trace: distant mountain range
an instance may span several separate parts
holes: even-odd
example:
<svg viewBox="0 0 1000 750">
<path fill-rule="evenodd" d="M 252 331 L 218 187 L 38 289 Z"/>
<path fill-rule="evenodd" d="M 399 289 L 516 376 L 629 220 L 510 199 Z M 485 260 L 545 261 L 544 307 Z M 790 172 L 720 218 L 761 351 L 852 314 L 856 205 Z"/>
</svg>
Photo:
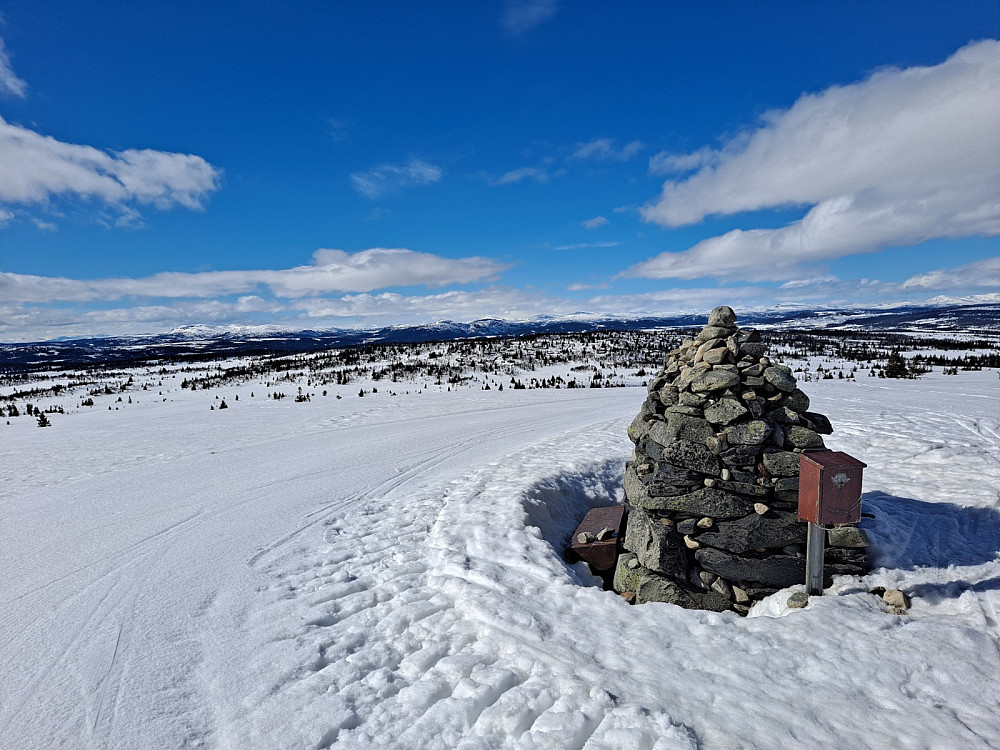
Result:
<svg viewBox="0 0 1000 750">
<path fill-rule="evenodd" d="M 31 343 L 0 344 L 0 371 L 35 369 L 41 367 L 76 367 L 101 363 L 122 365 L 163 360 L 200 359 L 303 352 L 363 345 L 456 340 L 466 338 L 499 337 L 539 334 L 590 332 L 604 330 L 694 329 L 705 324 L 706 315 L 684 314 L 659 317 L 607 317 L 580 313 L 568 316 L 512 321 L 491 318 L 462 323 L 448 321 L 371 329 L 286 330 L 273 326 L 186 326 L 161 334 L 120 337 L 99 337 Z M 820 309 L 777 309 L 740 313 L 740 326 L 769 329 L 882 331 L 919 335 L 964 336 L 994 338 L 1000 336 L 1000 302 L 972 303 L 933 299 L 930 304 L 880 308 Z"/>
</svg>

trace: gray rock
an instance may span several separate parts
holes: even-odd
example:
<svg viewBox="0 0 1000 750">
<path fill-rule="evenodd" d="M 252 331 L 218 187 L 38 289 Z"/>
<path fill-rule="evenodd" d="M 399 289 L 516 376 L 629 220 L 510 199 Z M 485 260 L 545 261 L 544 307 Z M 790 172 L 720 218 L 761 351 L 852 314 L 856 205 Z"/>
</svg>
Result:
<svg viewBox="0 0 1000 750">
<path fill-rule="evenodd" d="M 693 393 L 689 391 L 684 391 L 679 394 L 678 404 L 684 406 L 692 406 L 702 408 L 706 402 L 706 398 L 702 395 Z"/>
<path fill-rule="evenodd" d="M 676 582 L 650 572 L 640 578 L 637 593 L 637 603 L 654 602 L 669 603 L 688 609 L 701 609 L 720 612 L 732 609 L 732 603 L 725 597 L 714 591 L 700 592 L 690 591 Z"/>
<path fill-rule="evenodd" d="M 703 411 L 705 419 L 714 424 L 719 425 L 727 425 L 741 418 L 749 413 L 747 409 L 738 401 L 734 399 L 723 398 L 704 407 Z"/>
<path fill-rule="evenodd" d="M 706 325 L 696 337 L 696 341 L 703 342 L 715 338 L 724 339 L 735 332 L 731 327 Z"/>
<path fill-rule="evenodd" d="M 812 412 L 806 412 L 802 415 L 811 423 L 813 430 L 822 435 L 833 434 L 833 428 L 828 418 L 823 414 Z"/>
<path fill-rule="evenodd" d="M 770 488 L 755 483 L 747 482 L 719 480 L 715 480 L 714 486 L 724 490 L 753 498 L 762 498 L 768 496 L 771 492 Z"/>
<path fill-rule="evenodd" d="M 883 595 L 883 600 L 889 609 L 890 613 L 900 615 L 906 614 L 910 606 L 910 601 L 907 595 L 903 591 L 896 589 L 886 591 Z"/>
<path fill-rule="evenodd" d="M 713 530 L 702 533 L 698 538 L 702 544 L 737 554 L 760 548 L 779 548 L 794 544 L 804 543 L 806 538 L 806 524 L 798 522 L 796 514 L 779 511 L 772 511 L 766 515 L 755 514 L 731 521 L 719 521 Z"/>
<path fill-rule="evenodd" d="M 678 403 L 679 395 L 677 387 L 673 385 L 666 385 L 657 390 L 657 395 L 660 402 L 664 406 L 671 406 Z"/>
<path fill-rule="evenodd" d="M 720 472 L 719 460 L 705 445 L 692 442 L 686 440 L 678 439 L 663 447 L 662 455 L 665 461 L 676 467 L 681 467 L 713 476 L 718 476 Z"/>
<path fill-rule="evenodd" d="M 707 516 L 716 519 L 731 519 L 741 517 L 753 512 L 753 503 L 746 498 L 714 488 L 703 488 L 692 492 L 672 497 L 650 498 L 648 502 L 657 510 L 673 511 L 694 516 Z"/>
<path fill-rule="evenodd" d="M 717 348 L 725 348 L 725 340 L 720 338 L 713 338 L 705 341 L 696 349 L 695 360 L 697 362 L 704 360 L 705 355 L 711 350 Z"/>
<path fill-rule="evenodd" d="M 792 410 L 800 414 L 806 412 L 809 408 L 809 397 L 799 389 L 795 389 L 786 396 L 782 404 Z"/>
<path fill-rule="evenodd" d="M 846 548 L 827 546 L 824 552 L 824 558 L 826 563 L 842 565 L 852 565 L 867 569 L 868 563 L 866 548 Z"/>
<path fill-rule="evenodd" d="M 732 327 L 736 325 L 737 317 L 732 308 L 728 306 L 716 306 L 710 313 L 708 319 L 708 325 L 718 327 Z"/>
<path fill-rule="evenodd" d="M 690 594 L 673 580 L 647 571 L 639 578 L 636 590 L 637 596 L 637 603 L 657 602 L 673 604 L 686 608 L 695 608 L 695 603 Z"/>
<path fill-rule="evenodd" d="M 711 437 L 706 439 L 705 444 L 708 449 L 715 455 L 720 455 L 723 451 L 727 449 L 727 444 L 716 436 Z"/>
<path fill-rule="evenodd" d="M 749 467 L 755 465 L 759 449 L 758 445 L 737 445 L 721 453 L 719 457 L 727 466 L 740 467 Z"/>
<path fill-rule="evenodd" d="M 706 419 L 672 412 L 666 414 L 666 422 L 653 424 L 650 429 L 649 434 L 651 439 L 664 446 L 676 440 L 681 439 L 703 444 L 707 438 L 714 436 L 715 431 Z"/>
<path fill-rule="evenodd" d="M 576 539 L 577 543 L 582 544 L 588 544 L 597 540 L 594 534 L 589 532 L 584 532 L 577 535 Z"/>
<path fill-rule="evenodd" d="M 700 407 L 677 404 L 666 408 L 666 413 L 673 413 L 682 414 L 690 416 L 701 417 L 703 412 Z"/>
<path fill-rule="evenodd" d="M 799 489 L 799 478 L 797 477 L 790 477 L 780 478 L 773 486 L 774 495 L 776 499 L 782 502 L 790 503 L 797 502 Z"/>
<path fill-rule="evenodd" d="M 640 409 L 640 416 L 645 420 L 655 419 L 663 415 L 664 410 L 664 406 L 661 402 L 656 394 L 650 394 L 644 401 Z"/>
<path fill-rule="evenodd" d="M 758 358 L 762 356 L 766 353 L 768 348 L 766 344 L 758 342 L 748 342 L 740 344 L 740 351 L 742 355 L 746 355 Z"/>
<path fill-rule="evenodd" d="M 788 451 L 779 451 L 770 453 L 765 452 L 762 459 L 763 464 L 768 473 L 773 476 L 780 477 L 787 477 L 798 476 L 799 472 L 800 458 L 800 454 Z"/>
<path fill-rule="evenodd" d="M 793 425 L 788 428 L 786 438 L 786 444 L 796 448 L 821 448 L 825 446 L 822 437 L 817 433 L 805 427 L 798 425 Z"/>
<path fill-rule="evenodd" d="M 711 584 L 711 589 L 727 599 L 733 599 L 733 592 L 729 583 L 724 578 L 718 578 Z"/>
<path fill-rule="evenodd" d="M 640 413 L 633 421 L 628 428 L 627 433 L 632 442 L 637 443 L 649 433 L 650 422 L 642 418 Z"/>
<path fill-rule="evenodd" d="M 693 534 L 699 530 L 697 525 L 698 519 L 694 518 L 690 518 L 677 522 L 676 527 L 679 534 L 686 535 Z"/>
<path fill-rule="evenodd" d="M 747 409 L 753 418 L 758 418 L 762 416 L 764 412 L 764 402 L 755 395 L 748 397 L 745 393 L 742 397 Z"/>
<path fill-rule="evenodd" d="M 724 430 L 727 440 L 730 445 L 758 445 L 764 442 L 772 432 L 772 427 L 762 420 L 753 420 L 728 427 Z"/>
<path fill-rule="evenodd" d="M 637 508 L 650 509 L 662 509 L 666 493 L 685 494 L 688 488 L 665 483 L 660 485 L 653 480 L 648 484 L 639 477 L 634 465 L 630 465 L 626 469 L 624 481 L 625 494 L 630 504 Z"/>
<path fill-rule="evenodd" d="M 772 424 L 772 431 L 769 437 L 769 442 L 777 447 L 782 448 L 784 445 L 786 437 L 786 431 L 783 426 L 776 424 Z"/>
<path fill-rule="evenodd" d="M 715 348 L 706 352 L 703 357 L 704 361 L 715 366 L 724 364 L 732 361 L 732 356 L 728 349 L 723 347 L 724 348 Z"/>
<path fill-rule="evenodd" d="M 796 379 L 788 372 L 781 368 L 773 365 L 765 370 L 763 375 L 765 380 L 779 390 L 785 392 L 793 392 L 796 388 Z"/>
<path fill-rule="evenodd" d="M 785 604 L 790 608 L 803 608 L 807 606 L 809 599 L 809 595 L 804 592 L 795 592 L 789 596 Z"/>
<path fill-rule="evenodd" d="M 629 591 L 636 591 L 643 570 L 637 561 L 636 555 L 630 552 L 626 552 L 618 556 L 613 582 L 613 588 L 618 593 L 623 593 Z"/>
<path fill-rule="evenodd" d="M 702 393 L 726 389 L 739 384 L 740 379 L 738 374 L 726 371 L 718 370 L 706 370 L 695 376 L 690 382 L 690 386 L 693 391 Z"/>
<path fill-rule="evenodd" d="M 775 555 L 760 559 L 736 556 L 710 547 L 703 547 L 694 553 L 697 561 L 702 568 L 738 584 L 746 582 L 751 582 L 770 587 L 783 588 L 804 581 L 806 560 L 782 555 Z"/>
<path fill-rule="evenodd" d="M 750 599 L 755 600 L 759 600 L 765 598 L 765 597 L 777 592 L 779 588 L 768 586 L 746 586 L 746 592 Z"/>
<path fill-rule="evenodd" d="M 801 418 L 799 414 L 786 406 L 782 405 L 768 413 L 768 421 L 776 425 L 787 426 L 801 423 Z"/>
<path fill-rule="evenodd" d="M 684 389 L 690 387 L 692 381 L 704 374 L 711 371 L 712 366 L 707 363 L 701 362 L 693 366 L 682 366 L 679 374 L 674 384 L 680 389 Z"/>
<path fill-rule="evenodd" d="M 683 539 L 674 526 L 665 526 L 650 514 L 638 509 L 634 509 L 630 515 L 623 544 L 626 549 L 635 553 L 642 566 L 655 572 L 682 577 L 687 574 L 688 558 L 683 545 Z"/>
<path fill-rule="evenodd" d="M 846 526 L 829 529 L 827 533 L 827 544 L 832 547 L 849 548 L 866 548 L 869 543 L 866 535 L 860 528 L 853 526 Z"/>
</svg>

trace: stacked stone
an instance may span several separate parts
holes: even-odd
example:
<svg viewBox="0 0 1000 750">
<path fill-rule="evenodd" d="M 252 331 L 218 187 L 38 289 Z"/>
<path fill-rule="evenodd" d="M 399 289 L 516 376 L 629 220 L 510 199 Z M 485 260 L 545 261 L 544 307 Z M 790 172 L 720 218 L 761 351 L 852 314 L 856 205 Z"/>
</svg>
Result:
<svg viewBox="0 0 1000 750">
<path fill-rule="evenodd" d="M 631 506 L 623 545 L 627 552 L 618 558 L 614 588 L 637 602 L 662 601 L 690 608 L 746 613 L 754 602 L 786 586 L 804 582 L 806 525 L 797 521 L 799 454 L 805 450 L 825 448 L 822 435 L 833 432 L 827 417 L 809 410 L 809 399 L 798 387 L 789 367 L 771 361 L 757 331 L 738 329 L 732 308 L 718 307 L 711 311 L 707 327 L 669 354 L 664 367 L 651 382 L 648 396 L 628 432 L 636 447 L 625 473 L 626 502 Z M 830 536 L 826 568 L 828 574 L 861 574 L 867 569 L 863 535 L 857 529 L 848 528 Z"/>
</svg>

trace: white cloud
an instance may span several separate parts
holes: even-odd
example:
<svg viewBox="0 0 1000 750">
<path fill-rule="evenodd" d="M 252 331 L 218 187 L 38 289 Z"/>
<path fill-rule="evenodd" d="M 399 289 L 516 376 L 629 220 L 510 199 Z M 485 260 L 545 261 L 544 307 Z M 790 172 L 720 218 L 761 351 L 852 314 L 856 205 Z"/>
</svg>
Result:
<svg viewBox="0 0 1000 750">
<path fill-rule="evenodd" d="M 579 249 L 602 248 L 607 248 L 620 246 L 623 243 L 615 241 L 605 241 L 603 242 L 591 242 L 568 244 L 556 246 L 554 249 L 559 250 L 572 250 Z"/>
<path fill-rule="evenodd" d="M 56 224 L 52 222 L 48 222 L 37 218 L 32 218 L 31 221 L 39 230 L 53 232 L 59 230 Z"/>
<path fill-rule="evenodd" d="M 978 288 L 1000 289 L 1000 256 L 971 263 L 948 270 L 937 270 L 913 276 L 907 279 L 902 286 L 907 289 L 966 290 Z"/>
<path fill-rule="evenodd" d="M 512 35 L 521 36 L 542 23 L 554 17 L 558 9 L 556 0 L 508 0 L 501 22 L 505 30 Z"/>
<path fill-rule="evenodd" d="M 164 272 L 149 277 L 78 280 L 0 272 L 0 299 L 11 302 L 44 303 L 58 300 L 77 302 L 117 300 L 125 297 L 156 298 L 205 298 L 236 294 L 248 295 L 263 286 L 277 297 L 294 298 L 333 292 L 362 292 L 396 286 L 418 286 L 436 287 L 493 279 L 508 267 L 491 259 L 479 257 L 451 259 L 401 248 L 375 248 L 351 254 L 338 250 L 319 249 L 315 252 L 313 264 L 282 270 L 212 271 L 196 273 Z"/>
<path fill-rule="evenodd" d="M 801 264 L 918 243 L 932 238 L 1000 235 L 1000 77 L 1000 41 L 989 40 L 968 45 L 939 66 L 881 70 L 863 82 L 801 97 L 789 110 L 768 113 L 755 131 L 724 146 L 715 163 L 707 163 L 686 180 L 665 182 L 660 199 L 642 209 L 643 218 L 672 228 L 697 222 L 711 214 L 727 214 L 792 205 L 812 205 L 802 220 L 778 229 L 737 230 L 705 240 L 684 252 L 666 253 L 626 270 L 623 275 L 688 279 L 702 276 L 760 278 L 792 278 L 802 274 Z"/>
<path fill-rule="evenodd" d="M 151 205 L 164 209 L 177 205 L 198 210 L 210 192 L 217 190 L 222 172 L 197 155 L 133 149 L 111 153 L 88 146 L 66 143 L 0 119 L 0 202 L 29 204 L 46 202 L 55 196 L 73 196 L 86 199 L 96 199 L 126 212 L 135 211 L 128 203 Z"/>
<path fill-rule="evenodd" d="M 601 161 L 626 161 L 631 158 L 644 148 L 644 144 L 639 141 L 633 141 L 625 145 L 620 149 L 615 148 L 615 139 L 605 138 L 599 138 L 583 144 L 579 144 L 571 157 L 577 159 L 591 159 Z"/>
<path fill-rule="evenodd" d="M 0 37 L 0 94 L 9 94 L 17 97 L 22 98 L 26 95 L 27 85 L 25 81 L 21 79 L 14 73 L 3 39 Z"/>
<path fill-rule="evenodd" d="M 443 176 L 443 169 L 418 158 L 411 158 L 404 164 L 383 164 L 366 171 L 351 173 L 350 179 L 353 189 L 363 197 L 375 200 L 409 187 L 431 184 L 438 182 Z"/>
<path fill-rule="evenodd" d="M 525 180 L 532 180 L 539 183 L 547 183 L 551 177 L 545 169 L 532 167 L 521 167 L 507 172 L 494 180 L 489 180 L 488 184 L 492 186 L 496 186 L 515 183 Z"/>
<path fill-rule="evenodd" d="M 717 163 L 721 155 L 721 153 L 707 147 L 703 147 L 697 151 L 686 154 L 677 154 L 664 151 L 653 155 L 649 160 L 649 173 L 653 175 L 668 175 L 686 172 Z"/>
<path fill-rule="evenodd" d="M 782 284 L 780 288 L 785 289 L 796 289 L 823 286 L 840 281 L 835 275 L 827 275 L 804 279 L 798 279 L 790 280 Z"/>
<path fill-rule="evenodd" d="M 581 222 L 582 226 L 587 229 L 593 229 L 610 224 L 609 220 L 602 216 L 598 216 Z"/>
<path fill-rule="evenodd" d="M 7 210 L 0 208 L 0 227 L 4 226 L 12 220 L 15 216 L 15 214 Z"/>
</svg>

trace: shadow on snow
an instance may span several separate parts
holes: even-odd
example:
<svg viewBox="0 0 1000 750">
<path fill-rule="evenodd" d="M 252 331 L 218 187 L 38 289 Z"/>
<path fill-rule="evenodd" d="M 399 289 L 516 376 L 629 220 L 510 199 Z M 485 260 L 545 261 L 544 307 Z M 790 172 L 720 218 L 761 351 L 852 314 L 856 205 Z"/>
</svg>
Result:
<svg viewBox="0 0 1000 750">
<path fill-rule="evenodd" d="M 876 491 L 863 494 L 864 508 L 875 516 L 875 520 L 865 519 L 861 525 L 870 539 L 870 559 L 873 566 L 905 570 L 929 567 L 946 569 L 951 566 L 975 566 L 997 561 L 1000 550 L 1000 512 L 993 508 L 963 507 L 951 503 L 931 502 L 895 496 Z M 1000 588 L 1000 582 L 994 579 L 980 582 L 957 582 L 946 587 L 956 586 L 956 594 L 965 589 L 983 590 Z"/>
</svg>

